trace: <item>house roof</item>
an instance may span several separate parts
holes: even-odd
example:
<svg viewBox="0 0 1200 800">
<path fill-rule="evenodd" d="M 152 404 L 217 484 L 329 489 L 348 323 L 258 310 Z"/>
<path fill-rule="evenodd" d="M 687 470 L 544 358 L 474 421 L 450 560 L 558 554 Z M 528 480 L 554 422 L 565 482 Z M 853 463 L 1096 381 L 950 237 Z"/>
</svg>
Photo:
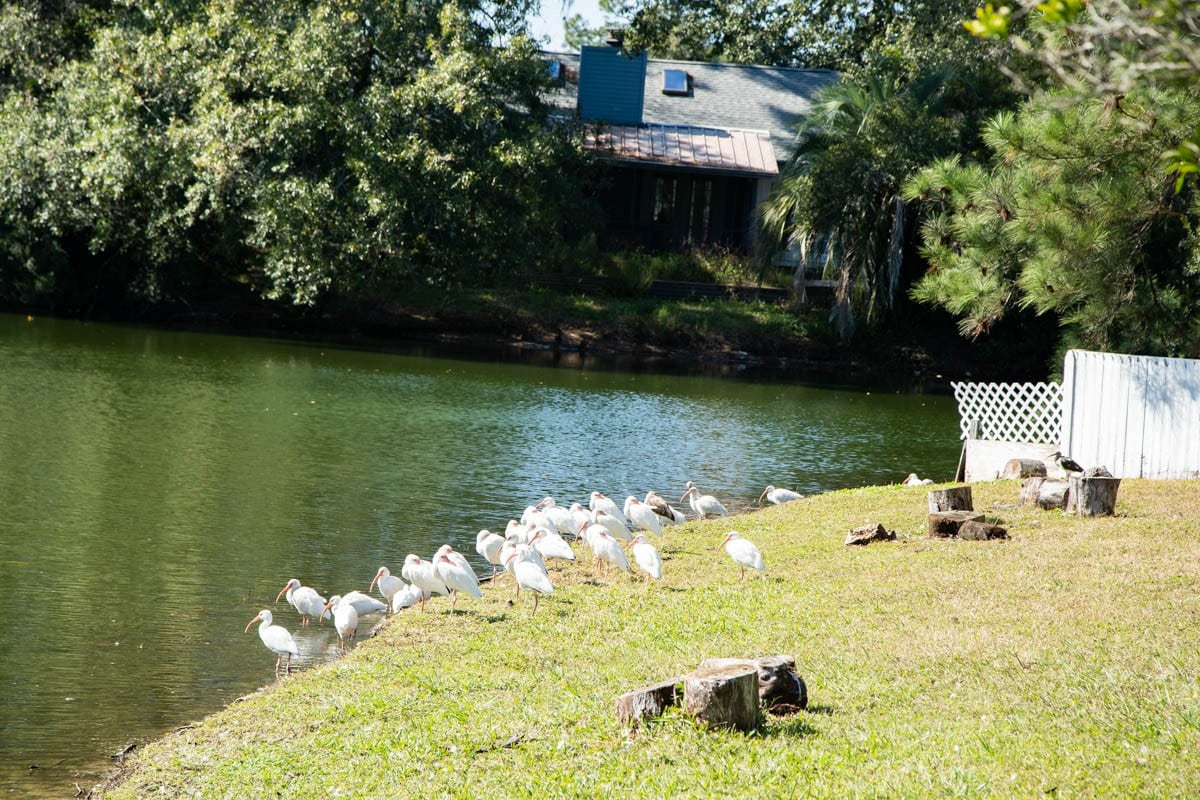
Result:
<svg viewBox="0 0 1200 800">
<path fill-rule="evenodd" d="M 678 125 L 648 124 L 644 125 L 607 125 L 589 128 L 585 135 L 585 146 L 617 160 L 655 163 L 740 173 L 777 174 L 779 170 L 768 132 Z"/>
<path fill-rule="evenodd" d="M 838 73 L 827 70 L 654 59 L 647 59 L 645 77 L 642 122 L 745 131 L 767 131 L 775 154 L 781 161 L 791 152 L 797 123 L 810 112 L 813 98 L 819 89 L 838 81 Z M 568 113 L 574 113 L 577 106 L 577 85 L 568 81 L 547 99 Z M 667 94 L 663 92 L 663 72 L 669 70 L 684 70 L 689 77 L 687 94 Z M 580 54 L 547 52 L 545 58 L 561 62 L 577 76 L 580 64 Z"/>
</svg>

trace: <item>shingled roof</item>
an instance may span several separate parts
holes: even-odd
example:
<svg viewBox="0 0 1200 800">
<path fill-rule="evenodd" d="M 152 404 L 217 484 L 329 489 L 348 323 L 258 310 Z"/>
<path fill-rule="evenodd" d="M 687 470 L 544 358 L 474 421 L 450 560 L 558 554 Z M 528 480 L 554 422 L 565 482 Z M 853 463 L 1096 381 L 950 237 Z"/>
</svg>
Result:
<svg viewBox="0 0 1200 800">
<path fill-rule="evenodd" d="M 655 59 L 647 59 L 642 121 L 646 123 L 768 132 L 771 144 L 778 158 L 785 159 L 790 152 L 798 122 L 810 112 L 813 98 L 820 89 L 837 81 L 838 73 L 826 70 Z M 662 91 L 664 70 L 684 70 L 689 77 L 687 94 L 667 94 Z M 551 103 L 573 114 L 577 106 L 577 85 L 568 81 L 549 98 Z M 579 53 L 548 53 L 544 57 L 560 62 L 577 75 L 580 63 Z"/>
</svg>

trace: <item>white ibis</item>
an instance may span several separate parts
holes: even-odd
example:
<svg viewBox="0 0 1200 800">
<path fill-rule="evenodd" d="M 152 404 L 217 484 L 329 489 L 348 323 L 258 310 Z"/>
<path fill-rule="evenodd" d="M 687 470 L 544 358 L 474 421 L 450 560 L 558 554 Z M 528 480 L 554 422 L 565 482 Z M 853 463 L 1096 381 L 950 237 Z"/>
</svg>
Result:
<svg viewBox="0 0 1200 800">
<path fill-rule="evenodd" d="M 326 601 L 315 589 L 302 585 L 299 579 L 292 578 L 277 595 L 276 602 L 286 594 L 287 601 L 302 615 L 302 627 L 307 627 L 312 616 L 316 616 L 320 619 Z"/>
<path fill-rule="evenodd" d="M 430 593 L 412 584 L 405 583 L 403 588 L 395 593 L 392 598 L 390 609 L 393 614 L 429 599 Z"/>
<path fill-rule="evenodd" d="M 1084 468 L 1071 458 L 1063 455 L 1060 451 L 1056 451 L 1048 457 L 1055 462 L 1061 469 L 1068 473 L 1084 473 Z"/>
<path fill-rule="evenodd" d="M 584 526 L 592 521 L 590 510 L 585 510 L 580 503 L 573 503 L 570 507 L 571 519 L 570 533 L 577 535 Z"/>
<path fill-rule="evenodd" d="M 359 591 L 355 590 L 342 595 L 342 601 L 352 605 L 359 616 L 375 613 L 387 612 L 388 605 Z"/>
<path fill-rule="evenodd" d="M 390 570 L 385 566 L 381 566 L 372 580 L 368 590 L 369 592 L 373 590 L 377 583 L 382 595 L 390 606 L 395 594 L 407 586 L 401 578 L 391 575 Z"/>
<path fill-rule="evenodd" d="M 623 572 L 629 572 L 629 562 L 619 542 L 606 531 L 597 531 L 592 533 L 590 544 L 597 557 L 598 564 L 603 561 L 614 565 Z"/>
<path fill-rule="evenodd" d="M 520 520 L 521 524 L 525 525 L 532 528 L 543 527 L 557 532 L 558 530 L 554 520 L 537 506 L 527 506 L 523 512 Z"/>
<path fill-rule="evenodd" d="M 248 632 L 251 625 L 260 620 L 259 633 L 260 638 L 265 646 L 278 656 L 275 668 L 276 675 L 280 670 L 280 665 L 286 655 L 287 660 L 284 664 L 284 674 L 290 674 L 290 661 L 292 656 L 299 656 L 299 650 L 291 633 L 281 626 L 273 624 L 273 616 L 270 610 L 263 609 L 247 625 L 244 632 Z"/>
<path fill-rule="evenodd" d="M 803 495 L 787 489 L 777 488 L 769 484 L 760 496 L 759 500 L 760 504 L 764 498 L 773 504 L 780 504 L 800 499 L 802 499 Z"/>
<path fill-rule="evenodd" d="M 622 511 L 613 500 L 597 490 L 590 493 L 589 509 L 594 512 L 603 510 L 617 519 L 623 526 L 627 526 L 627 521 L 624 516 Z"/>
<path fill-rule="evenodd" d="M 717 549 L 723 545 L 728 554 L 741 569 L 739 583 L 744 579 L 746 568 L 751 568 L 765 573 L 766 567 L 761 554 L 754 544 L 744 539 L 735 531 L 730 531 Z"/>
<path fill-rule="evenodd" d="M 634 538 L 630 547 L 634 560 L 638 567 L 646 576 L 644 591 L 648 589 L 651 578 L 661 581 L 662 575 L 662 561 L 659 552 L 653 545 L 649 543 L 645 534 L 639 532 Z"/>
<path fill-rule="evenodd" d="M 461 592 L 480 599 L 483 595 L 477 577 L 466 558 L 447 544 L 439 548 L 432 560 L 436 573 L 451 593 L 451 604 L 450 613 L 453 613 L 457 598 Z"/>
<path fill-rule="evenodd" d="M 424 560 L 415 554 L 408 554 L 401 572 L 405 580 L 423 590 L 423 596 L 420 602 L 421 610 L 424 611 L 425 602 L 424 593 L 432 594 L 449 595 L 449 590 L 442 579 L 437 573 L 432 563 Z"/>
<path fill-rule="evenodd" d="M 532 614 L 536 614 L 539 599 L 541 594 L 549 594 L 553 592 L 553 587 L 545 568 L 540 565 L 535 552 L 531 546 L 524 544 L 517 544 L 506 557 L 505 566 L 514 576 L 519 592 L 520 588 L 525 588 L 535 592 L 535 600 Z"/>
<path fill-rule="evenodd" d="M 621 519 L 602 509 L 592 512 L 593 521 L 597 524 L 602 525 L 614 538 L 625 540 L 632 538 L 631 534 L 624 519 Z"/>
<path fill-rule="evenodd" d="M 687 481 L 687 492 L 680 498 L 680 502 L 687 499 L 693 512 L 697 514 L 702 521 L 709 516 L 727 516 L 728 512 L 722 504 L 712 495 L 702 494 L 692 481 Z"/>
<path fill-rule="evenodd" d="M 359 615 L 353 603 L 349 601 L 344 597 L 339 595 L 333 595 L 326 604 L 325 610 L 332 610 L 334 626 L 338 633 L 341 652 L 346 653 L 348 642 L 352 644 L 356 635 L 359 619 Z"/>
<path fill-rule="evenodd" d="M 516 543 L 528 543 L 533 535 L 533 527 L 514 519 L 507 522 L 504 538 L 513 540 Z"/>
<path fill-rule="evenodd" d="M 567 531 L 573 533 L 572 524 L 572 516 L 570 510 L 561 506 L 557 505 L 555 499 L 551 496 L 546 496 L 537 506 L 553 523 L 557 532 L 560 533 Z"/>
<path fill-rule="evenodd" d="M 660 539 L 663 535 L 662 526 L 659 515 L 648 505 L 639 500 L 636 496 L 630 495 L 627 501 L 627 517 L 634 524 L 635 529 L 644 529 Z"/>
<path fill-rule="evenodd" d="M 475 548 L 478 554 L 493 566 L 493 573 L 492 580 L 495 581 L 497 571 L 502 562 L 500 558 L 500 553 L 505 541 L 504 537 L 485 529 L 478 531 Z"/>
<path fill-rule="evenodd" d="M 575 561 L 575 555 L 570 546 L 562 536 L 545 528 L 537 528 L 529 544 L 542 556 L 543 560 L 557 559 L 569 561 Z"/>
<path fill-rule="evenodd" d="M 671 506 L 666 500 L 653 491 L 648 491 L 643 501 L 649 507 L 661 518 L 660 522 L 665 525 L 681 524 L 687 520 L 684 514 Z"/>
</svg>

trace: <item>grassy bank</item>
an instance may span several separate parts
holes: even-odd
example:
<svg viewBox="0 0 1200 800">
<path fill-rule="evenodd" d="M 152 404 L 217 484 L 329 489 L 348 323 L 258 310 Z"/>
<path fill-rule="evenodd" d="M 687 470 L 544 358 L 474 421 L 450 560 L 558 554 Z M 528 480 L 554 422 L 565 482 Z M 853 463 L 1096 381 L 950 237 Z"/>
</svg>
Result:
<svg viewBox="0 0 1200 800">
<path fill-rule="evenodd" d="M 925 487 L 889 487 L 837 492 L 729 519 L 671 529 L 664 548 L 665 577 L 646 594 L 632 578 L 598 575 L 589 557 L 557 569 L 556 588 L 532 618 L 526 595 L 510 606 L 511 579 L 486 589 L 483 600 L 462 599 L 453 617 L 439 599 L 432 613 L 404 612 L 340 662 L 292 676 L 140 752 L 123 782 L 105 797 L 487 797 L 1104 796 L 1178 797 L 1200 793 L 1200 493 L 1195 482 L 1126 481 L 1113 519 L 1083 519 L 1014 506 L 1017 488 L 1009 482 L 975 486 L 976 505 L 1009 526 L 1010 542 L 932 541 L 924 538 Z M 754 735 L 705 731 L 677 712 L 631 736 L 614 719 L 614 698 L 630 688 L 689 670 L 705 657 L 792 653 L 809 686 L 810 709 L 790 717 L 769 717 Z M 769 572 L 739 585 L 736 566 L 714 548 L 730 528 L 759 544 Z M 856 549 L 841 544 L 848 529 L 870 520 L 897 530 L 901 540 Z M 264 677 L 274 660 L 263 650 Z"/>
</svg>

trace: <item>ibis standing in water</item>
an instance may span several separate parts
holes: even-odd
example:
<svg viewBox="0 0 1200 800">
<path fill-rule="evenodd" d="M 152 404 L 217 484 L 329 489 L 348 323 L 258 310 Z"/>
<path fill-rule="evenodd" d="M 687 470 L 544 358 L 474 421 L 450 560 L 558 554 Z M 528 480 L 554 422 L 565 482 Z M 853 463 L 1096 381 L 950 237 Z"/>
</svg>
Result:
<svg viewBox="0 0 1200 800">
<path fill-rule="evenodd" d="M 693 512 L 697 514 L 702 521 L 709 516 L 728 516 L 727 510 L 713 495 L 701 494 L 693 481 L 687 481 L 687 492 L 680 498 L 680 502 L 688 500 Z"/>
<path fill-rule="evenodd" d="M 277 656 L 275 671 L 278 676 L 281 663 L 286 655 L 287 660 L 284 664 L 284 674 L 290 674 L 290 657 L 299 655 L 299 650 L 291 633 L 281 626 L 273 624 L 273 616 L 270 610 L 263 609 L 247 625 L 244 632 L 248 632 L 251 625 L 261 620 L 258 633 L 263 644 Z"/>
<path fill-rule="evenodd" d="M 760 496 L 759 500 L 760 504 L 764 498 L 774 504 L 780 504 L 800 499 L 802 499 L 802 495 L 796 492 L 786 489 L 781 489 L 768 485 Z"/>
<path fill-rule="evenodd" d="M 287 601 L 302 615 L 302 627 L 308 627 L 311 616 L 316 616 L 320 619 L 326 601 L 315 589 L 302 585 L 299 579 L 294 578 L 289 580 L 277 596 L 276 602 L 286 594 Z"/>
<path fill-rule="evenodd" d="M 765 563 L 757 547 L 752 543 L 744 539 L 735 531 L 730 531 L 718 547 L 724 546 L 727 553 L 741 569 L 739 583 L 745 578 L 745 569 L 750 568 L 766 573 Z"/>
</svg>

